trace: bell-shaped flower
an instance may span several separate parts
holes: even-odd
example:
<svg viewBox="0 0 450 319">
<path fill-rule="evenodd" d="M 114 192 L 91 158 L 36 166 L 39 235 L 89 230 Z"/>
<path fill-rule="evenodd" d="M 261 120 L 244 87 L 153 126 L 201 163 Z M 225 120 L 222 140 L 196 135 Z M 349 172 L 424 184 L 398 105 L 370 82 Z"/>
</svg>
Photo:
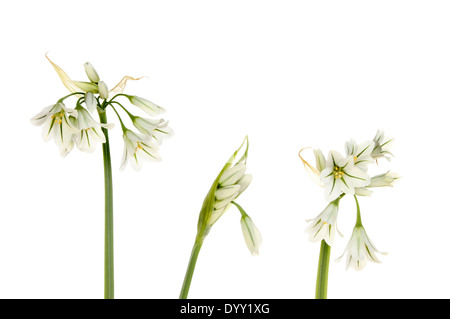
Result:
<svg viewBox="0 0 450 319">
<path fill-rule="evenodd" d="M 393 173 L 388 171 L 388 172 L 371 177 L 371 181 L 369 185 L 366 187 L 393 187 L 393 184 L 398 181 L 400 177 L 397 173 Z"/>
<path fill-rule="evenodd" d="M 245 242 L 248 248 L 253 256 L 259 255 L 259 249 L 261 245 L 262 241 L 262 237 L 261 234 L 258 229 L 253 222 L 251 218 L 247 215 L 243 215 L 241 218 L 240 223 L 241 221 L 241 227 Z"/>
<path fill-rule="evenodd" d="M 85 95 L 85 103 L 86 107 L 91 113 L 94 112 L 97 107 L 97 101 L 93 93 L 91 92 L 87 92 Z"/>
<path fill-rule="evenodd" d="M 325 199 L 329 202 L 334 200 L 343 193 L 354 195 L 355 193 L 355 188 L 369 185 L 370 181 L 370 176 L 364 171 L 354 165 L 354 158 L 351 156 L 343 157 L 336 151 L 330 151 L 327 159 L 326 166 L 321 173 L 320 177 L 325 186 Z"/>
<path fill-rule="evenodd" d="M 144 136 L 140 136 L 132 131 L 128 129 L 124 129 L 123 139 L 124 141 L 124 150 L 122 159 L 122 163 L 120 169 L 123 170 L 128 162 L 130 162 L 132 167 L 137 170 L 141 170 L 144 160 L 153 161 L 158 161 L 161 159 L 158 153 L 159 147 L 153 143 L 148 137 Z"/>
<path fill-rule="evenodd" d="M 152 116 L 156 116 L 165 112 L 165 109 L 161 107 L 146 99 L 140 97 L 129 95 L 123 95 L 128 98 L 131 103 L 132 104 L 138 107 L 148 114 Z"/>
<path fill-rule="evenodd" d="M 78 115 L 77 111 L 66 107 L 61 101 L 55 104 L 45 108 L 31 119 L 32 124 L 40 126 L 41 124 L 43 127 L 42 133 L 45 141 L 53 139 L 59 148 L 61 156 L 66 156 L 73 148 L 74 142 L 73 138 L 78 132 L 78 128 L 74 124 L 74 120 Z"/>
<path fill-rule="evenodd" d="M 160 145 L 164 139 L 169 137 L 173 135 L 173 131 L 168 125 L 168 121 L 161 119 L 154 119 L 144 118 L 137 116 L 132 117 L 133 124 L 142 134 L 146 135 L 151 136 L 153 140 L 156 144 Z"/>
<path fill-rule="evenodd" d="M 375 253 L 386 254 L 378 251 L 373 244 L 369 238 L 363 226 L 356 226 L 354 227 L 352 235 L 342 256 L 337 259 L 338 262 L 346 253 L 347 264 L 346 268 L 351 267 L 358 271 L 363 269 L 366 265 L 368 261 L 379 263 L 380 262 Z"/>
<path fill-rule="evenodd" d="M 375 145 L 371 155 L 374 159 L 378 159 L 384 157 L 388 159 L 389 161 L 392 156 L 393 156 L 390 150 L 393 144 L 394 139 L 392 138 L 385 137 L 385 134 L 383 130 L 378 130 L 376 136 L 374 137 L 374 141 Z"/>
<path fill-rule="evenodd" d="M 113 124 L 101 124 L 95 121 L 91 116 L 87 110 L 80 106 L 75 109 L 78 111 L 78 116 L 75 122 L 78 129 L 76 140 L 76 144 L 78 148 L 82 151 L 87 152 L 92 152 L 95 150 L 97 143 L 105 143 L 105 137 L 103 132 L 101 128 L 104 127 L 109 129 L 113 127 Z"/>
<path fill-rule="evenodd" d="M 326 208 L 316 217 L 314 219 L 308 220 L 309 224 L 306 230 L 309 236 L 309 241 L 313 242 L 325 240 L 328 245 L 332 246 L 335 236 L 336 230 L 340 234 L 337 228 L 337 219 L 339 207 L 339 198 L 328 204 Z"/>
<path fill-rule="evenodd" d="M 354 160 L 354 165 L 364 171 L 368 172 L 368 165 L 375 161 L 371 155 L 376 144 L 372 141 L 367 141 L 361 144 L 357 144 L 355 140 L 351 138 L 351 140 L 346 142 L 345 147 L 347 157 L 348 156 L 352 156 Z"/>
</svg>

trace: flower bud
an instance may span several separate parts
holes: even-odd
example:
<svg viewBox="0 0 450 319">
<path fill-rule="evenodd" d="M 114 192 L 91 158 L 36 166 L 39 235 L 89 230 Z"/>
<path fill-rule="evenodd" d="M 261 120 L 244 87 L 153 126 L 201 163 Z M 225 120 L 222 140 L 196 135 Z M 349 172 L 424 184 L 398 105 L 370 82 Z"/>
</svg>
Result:
<svg viewBox="0 0 450 319">
<path fill-rule="evenodd" d="M 243 215 L 240 221 L 243 234 L 246 244 L 248 248 L 252 254 L 254 256 L 259 254 L 259 250 L 262 240 L 261 234 L 255 225 L 252 220 L 248 215 Z"/>
<path fill-rule="evenodd" d="M 140 108 L 145 112 L 152 116 L 155 116 L 161 114 L 166 111 L 165 110 L 165 109 L 161 107 L 146 99 L 135 96 L 131 96 L 127 95 L 127 97 L 132 104 L 139 107 Z"/>
<path fill-rule="evenodd" d="M 99 95 L 100 97 L 101 98 L 105 100 L 107 99 L 109 94 L 108 91 L 107 85 L 102 81 L 101 80 L 98 84 Z"/>
<path fill-rule="evenodd" d="M 240 188 L 240 186 L 238 185 L 231 185 L 233 186 L 229 186 L 221 188 L 216 190 L 215 195 L 216 200 L 220 201 L 235 194 L 239 192 Z"/>
<path fill-rule="evenodd" d="M 92 64 L 88 62 L 87 61 L 84 65 L 85 71 L 89 79 L 92 83 L 97 83 L 100 81 L 99 76 Z"/>
<path fill-rule="evenodd" d="M 372 177 L 370 183 L 367 187 L 392 187 L 393 185 L 400 177 L 398 174 L 389 172 L 385 172 L 387 173 L 382 174 Z"/>
<path fill-rule="evenodd" d="M 315 157 L 316 163 L 316 167 L 320 173 L 326 166 L 326 160 L 321 150 L 319 149 L 315 149 L 313 150 Z"/>
<path fill-rule="evenodd" d="M 219 180 L 219 185 L 223 186 L 227 186 L 235 184 L 236 182 L 240 180 L 245 173 L 246 169 L 246 165 L 243 163 L 238 163 L 230 169 L 223 174 Z"/>
<path fill-rule="evenodd" d="M 74 84 L 80 89 L 84 92 L 88 92 L 97 93 L 99 89 L 97 84 L 92 83 L 88 82 L 77 81 L 73 81 Z"/>
</svg>

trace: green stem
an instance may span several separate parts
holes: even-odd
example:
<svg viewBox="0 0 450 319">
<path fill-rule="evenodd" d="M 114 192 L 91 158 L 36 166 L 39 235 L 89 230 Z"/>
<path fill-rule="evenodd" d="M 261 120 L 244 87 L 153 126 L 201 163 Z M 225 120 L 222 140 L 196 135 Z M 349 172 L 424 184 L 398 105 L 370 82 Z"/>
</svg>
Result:
<svg viewBox="0 0 450 319">
<path fill-rule="evenodd" d="M 187 299 L 188 294 L 189 292 L 190 286 L 195 268 L 198 256 L 203 243 L 202 239 L 201 241 L 196 239 L 191 254 L 187 270 L 185 276 L 182 288 L 180 294 L 179 299 Z"/>
<path fill-rule="evenodd" d="M 105 143 L 102 143 L 103 153 L 105 188 L 105 248 L 104 281 L 104 299 L 114 299 L 114 259 L 113 236 L 113 192 L 112 177 L 111 160 L 109 143 L 108 130 L 102 127 L 103 134 L 105 135 Z M 98 108 L 100 123 L 105 124 L 107 123 L 106 111 Z"/>
<path fill-rule="evenodd" d="M 315 294 L 316 299 L 327 299 L 328 275 L 329 270 L 329 266 L 331 247 L 323 239 L 321 243 L 319 262 L 317 275 L 316 288 L 316 296 Z"/>
<path fill-rule="evenodd" d="M 356 202 L 357 210 L 357 218 L 355 227 L 362 227 L 362 222 L 361 218 L 360 209 L 359 203 L 357 198 L 355 194 L 354 197 Z"/>
</svg>

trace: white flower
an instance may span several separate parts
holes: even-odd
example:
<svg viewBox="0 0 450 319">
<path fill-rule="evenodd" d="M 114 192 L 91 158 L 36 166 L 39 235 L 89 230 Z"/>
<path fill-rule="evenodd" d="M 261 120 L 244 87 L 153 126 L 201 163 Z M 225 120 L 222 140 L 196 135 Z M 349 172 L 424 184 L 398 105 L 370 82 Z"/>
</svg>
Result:
<svg viewBox="0 0 450 319">
<path fill-rule="evenodd" d="M 108 128 L 112 128 L 114 124 L 102 124 L 98 123 L 92 118 L 87 110 L 81 107 L 77 107 L 76 109 L 78 112 L 78 116 L 75 122 L 77 126 L 78 130 L 76 141 L 77 146 L 81 151 L 88 152 L 94 152 L 97 142 L 105 143 L 105 137 L 102 131 L 102 127 Z"/>
<path fill-rule="evenodd" d="M 124 144 L 124 150 L 123 154 L 122 163 L 120 169 L 123 170 L 128 162 L 129 161 L 134 169 L 140 170 L 143 164 L 143 160 L 154 161 L 159 161 L 160 157 L 157 151 L 159 150 L 158 146 L 153 144 L 148 138 L 139 136 L 131 130 L 126 129 L 123 134 Z"/>
<path fill-rule="evenodd" d="M 247 215 L 243 215 L 240 220 L 241 224 L 241 228 L 243 233 L 244 239 L 248 248 L 253 256 L 258 255 L 259 255 L 259 249 L 262 241 L 262 237 L 259 231 L 253 222 L 251 218 Z"/>
<path fill-rule="evenodd" d="M 321 173 L 320 177 L 325 186 L 325 198 L 328 202 L 333 200 L 343 193 L 354 195 L 356 187 L 360 187 L 367 186 L 370 182 L 370 176 L 361 169 L 355 166 L 353 157 L 349 156 L 344 158 L 337 151 L 330 151 L 327 159 L 326 166 Z"/>
<path fill-rule="evenodd" d="M 73 137 L 78 133 L 78 129 L 73 123 L 78 114 L 76 110 L 70 109 L 65 107 L 64 103 L 59 102 L 55 104 L 45 108 L 31 119 L 32 124 L 40 126 L 43 125 L 43 131 L 42 131 L 44 140 L 47 141 L 54 138 L 56 143 L 59 148 L 61 156 L 66 156 L 73 148 L 74 142 Z"/>
<path fill-rule="evenodd" d="M 354 160 L 354 165 L 362 170 L 367 171 L 368 169 L 368 164 L 374 163 L 374 159 L 371 155 L 376 143 L 372 141 L 368 141 L 361 144 L 357 144 L 355 140 L 351 138 L 351 140 L 346 142 L 345 147 L 347 156 L 352 156 Z"/>
<path fill-rule="evenodd" d="M 94 112 L 97 107 L 97 101 L 93 93 L 91 92 L 87 92 L 85 95 L 85 104 L 90 113 Z"/>
<path fill-rule="evenodd" d="M 380 263 L 379 259 L 377 258 L 376 253 L 386 254 L 378 251 L 368 237 L 363 226 L 355 226 L 352 235 L 348 244 L 342 256 L 337 259 L 338 262 L 347 252 L 347 264 L 346 268 L 352 267 L 356 270 L 361 270 L 366 266 L 367 261 L 371 261 L 376 263 Z"/>
<path fill-rule="evenodd" d="M 94 83 L 98 83 L 100 80 L 99 76 L 97 72 L 90 62 L 86 62 L 84 65 L 85 71 L 90 81 Z"/>
<path fill-rule="evenodd" d="M 390 148 L 392 147 L 394 139 L 392 138 L 386 138 L 383 130 L 378 130 L 378 131 L 374 139 L 375 145 L 375 146 L 372 153 L 372 157 L 376 159 L 384 157 L 390 160 L 389 156 L 393 156 L 391 152 L 390 153 Z"/>
<path fill-rule="evenodd" d="M 143 118 L 135 115 L 132 119 L 134 125 L 141 133 L 146 135 L 151 136 L 156 144 L 161 145 L 164 138 L 167 138 L 173 135 L 173 131 L 168 125 L 168 121 L 161 119 L 155 120 L 157 119 L 153 119 Z"/>
<path fill-rule="evenodd" d="M 400 177 L 401 176 L 396 173 L 387 172 L 382 174 L 371 177 L 371 181 L 369 185 L 366 187 L 393 187 L 393 185 Z"/>
<path fill-rule="evenodd" d="M 152 116 L 155 116 L 161 114 L 165 112 L 165 109 L 161 107 L 146 99 L 140 97 L 128 95 L 125 95 L 133 105 L 137 106 L 143 110 L 145 112 Z"/>
<path fill-rule="evenodd" d="M 333 243 L 334 239 L 337 228 L 337 224 L 336 222 L 338 214 L 339 198 L 329 203 L 325 209 L 315 218 L 307 221 L 310 223 L 306 230 L 309 235 L 309 240 L 313 242 L 324 240 L 330 247 Z"/>
</svg>

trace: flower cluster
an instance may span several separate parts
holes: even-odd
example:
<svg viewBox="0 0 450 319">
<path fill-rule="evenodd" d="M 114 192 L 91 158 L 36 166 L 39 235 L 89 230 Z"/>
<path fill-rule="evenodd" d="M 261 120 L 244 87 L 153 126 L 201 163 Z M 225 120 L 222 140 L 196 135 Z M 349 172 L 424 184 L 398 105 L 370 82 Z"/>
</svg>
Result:
<svg viewBox="0 0 450 319">
<path fill-rule="evenodd" d="M 325 199 L 328 203 L 325 209 L 314 219 L 308 220 L 309 224 L 306 230 L 311 241 L 325 241 L 330 247 L 333 243 L 336 231 L 340 234 L 337 228 L 337 219 L 340 199 L 346 195 L 353 195 L 357 204 L 357 221 L 351 238 L 344 253 L 347 253 L 347 268 L 351 266 L 358 270 L 362 269 L 368 260 L 375 262 L 379 262 L 375 254 L 379 252 L 369 239 L 362 225 L 359 204 L 356 196 L 370 196 L 372 192 L 371 188 L 380 187 L 391 187 L 399 179 L 399 175 L 389 171 L 375 176 L 369 176 L 369 165 L 375 163 L 382 158 L 391 159 L 392 155 L 390 151 L 394 139 L 385 137 L 384 131 L 379 130 L 374 139 L 358 144 L 353 138 L 345 143 L 345 156 L 334 150 L 330 151 L 326 159 L 322 152 L 318 149 L 314 149 L 316 163 L 315 168 L 302 158 L 300 150 L 299 155 L 304 164 L 306 169 L 316 182 L 325 189 Z"/>
<path fill-rule="evenodd" d="M 252 220 L 245 212 L 241 206 L 234 201 L 247 189 L 252 180 L 252 176 L 246 173 L 247 167 L 246 163 L 248 154 L 248 138 L 246 137 L 243 144 L 233 154 L 227 162 L 215 180 L 205 199 L 199 216 L 197 240 L 202 241 L 209 232 L 212 226 L 225 212 L 233 204 L 238 208 L 241 214 L 241 226 L 246 244 L 253 256 L 258 254 L 261 241 L 261 236 L 259 231 L 254 224 Z M 241 158 L 236 161 L 237 155 L 246 142 L 245 151 Z"/>
<path fill-rule="evenodd" d="M 58 66 L 47 57 L 63 83 L 70 93 L 60 99 L 56 103 L 45 108 L 31 119 L 32 124 L 43 126 L 43 135 L 45 142 L 53 138 L 59 149 L 61 156 L 66 156 L 76 145 L 79 150 L 86 152 L 93 152 L 97 144 L 106 142 L 105 134 L 115 125 L 106 122 L 106 108 L 110 105 L 118 117 L 123 131 L 124 149 L 121 170 L 125 167 L 128 162 L 137 170 L 141 168 L 144 159 L 153 161 L 161 159 L 158 153 L 159 146 L 164 138 L 173 135 L 172 129 L 168 126 L 168 122 L 162 119 L 151 119 L 133 115 L 117 100 L 120 96 L 126 98 L 132 105 L 136 106 L 151 116 L 156 116 L 161 114 L 166 110 L 143 98 L 122 93 L 126 86 L 127 81 L 141 79 L 125 76 L 113 89 L 109 90 L 105 82 L 101 81 L 97 72 L 90 63 L 86 62 L 84 66 L 89 82 L 74 81 Z M 117 111 L 117 107 L 124 109 L 138 133 L 126 127 Z M 64 104 L 69 97 L 77 97 L 75 108 L 69 108 Z M 100 123 L 94 120 L 91 115 L 95 110 L 99 113 Z"/>
</svg>

